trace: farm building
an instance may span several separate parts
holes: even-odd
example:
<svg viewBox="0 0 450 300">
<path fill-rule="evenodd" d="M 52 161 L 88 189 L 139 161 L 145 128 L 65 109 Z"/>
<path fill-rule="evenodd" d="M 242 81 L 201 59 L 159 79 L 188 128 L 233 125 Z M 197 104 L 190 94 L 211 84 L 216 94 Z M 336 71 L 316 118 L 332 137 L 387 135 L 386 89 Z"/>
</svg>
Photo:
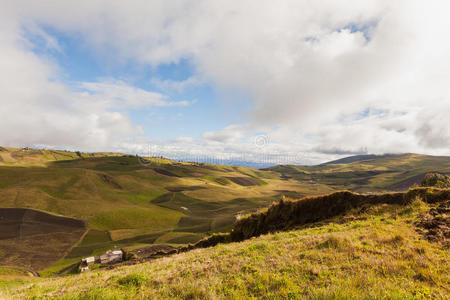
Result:
<svg viewBox="0 0 450 300">
<path fill-rule="evenodd" d="M 97 257 L 92 256 L 92 257 L 83 258 L 81 261 L 80 266 L 80 272 L 86 271 L 89 270 L 89 266 L 95 264 L 93 263 L 104 264 L 109 264 L 123 261 L 123 251 L 120 249 L 116 249 L 112 250 L 109 250 L 105 253 Z"/>
<path fill-rule="evenodd" d="M 119 262 L 123 260 L 123 251 L 119 249 L 120 250 L 110 250 L 108 251 L 104 254 L 100 256 L 100 263 L 103 264 L 107 264 L 112 263 Z"/>
<path fill-rule="evenodd" d="M 82 259 L 80 266 L 80 271 L 82 272 L 88 270 L 89 270 L 89 266 L 95 263 L 95 257 L 93 256 L 91 257 L 89 257 Z"/>
</svg>

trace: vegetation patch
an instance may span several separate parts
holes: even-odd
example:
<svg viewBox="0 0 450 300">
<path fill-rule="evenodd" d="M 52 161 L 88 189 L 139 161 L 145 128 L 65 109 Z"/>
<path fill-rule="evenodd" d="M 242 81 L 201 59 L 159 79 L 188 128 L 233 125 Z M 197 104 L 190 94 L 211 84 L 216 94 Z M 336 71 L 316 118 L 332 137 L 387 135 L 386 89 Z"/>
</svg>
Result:
<svg viewBox="0 0 450 300">
<path fill-rule="evenodd" d="M 109 232 L 94 229 L 90 229 L 85 236 L 80 244 L 80 246 L 89 246 L 89 245 L 105 243 L 112 241 Z"/>
<path fill-rule="evenodd" d="M 140 287 L 140 286 L 145 284 L 148 280 L 148 278 L 142 274 L 136 273 L 132 274 L 130 274 L 118 280 L 118 284 L 129 287 Z"/>
<path fill-rule="evenodd" d="M 216 177 L 218 178 L 214 178 L 214 181 L 220 184 L 226 186 L 224 185 L 228 185 L 230 184 L 230 180 L 226 179 L 228 178 L 222 177 Z"/>
<path fill-rule="evenodd" d="M 421 183 L 421 186 L 426 187 L 449 188 L 450 188 L 450 176 L 445 175 L 443 174 L 433 173 L 429 173 L 427 174 L 426 174 Z"/>
<path fill-rule="evenodd" d="M 442 243 L 446 248 L 450 248 L 450 199 L 437 204 L 433 207 L 415 223 L 418 227 L 420 232 L 430 241 Z"/>
<path fill-rule="evenodd" d="M 89 220 L 90 225 L 97 229 L 104 230 L 129 229 L 140 228 L 151 228 L 154 230 L 168 229 L 175 226 L 183 214 L 178 212 L 153 205 L 149 207 L 138 207 L 112 211 L 112 212 L 101 214 Z"/>
</svg>

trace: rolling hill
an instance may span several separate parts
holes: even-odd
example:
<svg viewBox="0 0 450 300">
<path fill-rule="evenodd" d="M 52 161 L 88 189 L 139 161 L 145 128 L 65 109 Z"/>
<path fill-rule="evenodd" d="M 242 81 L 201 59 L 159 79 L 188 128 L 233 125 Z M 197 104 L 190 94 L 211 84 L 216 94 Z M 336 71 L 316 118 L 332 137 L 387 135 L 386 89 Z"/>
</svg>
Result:
<svg viewBox="0 0 450 300">
<path fill-rule="evenodd" d="M 81 220 L 87 223 L 87 230 L 80 241 L 65 255 L 64 259 L 47 270 L 42 270 L 41 259 L 37 254 L 32 265 L 41 267 L 33 270 L 48 274 L 58 271 L 86 256 L 104 251 L 112 247 L 139 246 L 156 243 L 179 244 L 193 243 L 214 232 L 229 230 L 238 214 L 244 214 L 268 205 L 285 193 L 300 196 L 332 191 L 324 185 L 312 187 L 294 180 L 282 180 L 277 172 L 261 171 L 250 168 L 179 162 L 158 158 L 139 159 L 135 156 L 113 153 L 84 153 L 54 150 L 0 148 L 0 208 L 27 208 Z M 17 239 L 12 239 L 19 249 L 27 246 Z M 18 258 L 18 267 L 25 263 Z"/>
<path fill-rule="evenodd" d="M 396 193 L 380 195 L 366 195 L 344 192 L 292 201 L 283 200 L 266 210 L 242 219 L 235 227 L 238 233 L 249 232 L 246 228 L 262 228 L 259 235 L 241 242 L 221 243 L 213 247 L 197 249 L 130 266 L 122 266 L 109 270 L 101 269 L 82 274 L 48 279 L 16 275 L 0 279 L 3 289 L 1 297 L 15 299 L 29 298 L 76 299 L 128 299 L 132 298 L 173 299 L 239 299 L 243 298 L 284 299 L 445 299 L 449 297 L 450 269 L 448 241 L 449 202 L 450 190 L 435 188 L 415 188 L 406 193 Z M 280 224 L 270 216 L 280 214 L 286 218 L 283 226 L 292 223 L 282 231 L 264 233 L 265 224 Z M 305 213 L 307 207 L 323 207 L 312 220 L 307 217 L 312 211 Z M 442 227 L 434 221 L 446 220 L 447 226 Z M 328 202 L 334 205 L 330 210 L 325 206 Z M 266 221 L 253 222 L 258 219 Z"/>
<path fill-rule="evenodd" d="M 426 173 L 433 172 L 446 174 L 450 174 L 450 157 L 446 156 L 432 156 L 413 154 L 390 154 L 388 155 L 365 155 L 346 158 L 319 165 L 311 166 L 281 165 L 265 169 L 266 170 L 278 172 L 282 178 L 290 179 L 294 179 L 301 182 L 308 182 L 313 185 L 320 184 L 324 184 L 335 189 L 346 189 L 361 192 L 372 192 L 395 191 L 407 190 L 412 185 L 420 182 Z"/>
<path fill-rule="evenodd" d="M 42 258 L 37 254 L 30 265 L 40 266 L 28 270 L 39 271 L 41 275 L 50 275 L 63 270 L 83 257 L 99 253 L 116 246 L 130 249 L 154 244 L 183 245 L 195 242 L 214 233 L 230 231 L 236 218 L 268 206 L 282 197 L 298 198 L 346 189 L 363 192 L 376 192 L 405 189 L 431 171 L 445 173 L 450 172 L 450 158 L 410 154 L 379 157 L 368 157 L 353 159 L 348 163 L 337 162 L 315 166 L 278 166 L 261 170 L 243 167 L 181 162 L 160 158 L 144 158 L 118 153 L 85 153 L 54 150 L 21 149 L 0 147 L 0 208 L 26 208 L 77 219 L 87 223 L 87 227 L 81 239 L 73 243 L 69 250 L 55 255 L 52 264 L 42 264 Z M 17 246 L 18 252 L 27 253 L 29 247 L 14 236 L 8 243 Z M 24 266 L 24 260 L 18 256 L 16 266 Z M 41 249 L 42 255 L 48 255 L 49 250 Z M 11 267 L 11 259 L 6 263 Z"/>
</svg>

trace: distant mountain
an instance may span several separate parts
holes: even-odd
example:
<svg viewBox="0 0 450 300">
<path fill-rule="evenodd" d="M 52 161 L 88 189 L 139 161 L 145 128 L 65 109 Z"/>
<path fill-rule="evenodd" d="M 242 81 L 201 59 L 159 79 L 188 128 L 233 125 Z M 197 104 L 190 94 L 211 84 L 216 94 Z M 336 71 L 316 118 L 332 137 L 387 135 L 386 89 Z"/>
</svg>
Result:
<svg viewBox="0 0 450 300">
<path fill-rule="evenodd" d="M 361 155 L 349 157 L 314 166 L 281 165 L 264 169 L 277 172 L 281 174 L 281 178 L 287 179 L 294 179 L 299 181 L 308 182 L 313 185 L 323 184 L 336 189 L 344 189 L 361 192 L 381 192 L 388 191 L 407 190 L 411 185 L 420 183 L 426 174 L 432 172 L 444 174 L 450 174 L 450 156 L 433 156 L 414 154 L 387 154 L 385 155 Z"/>
<path fill-rule="evenodd" d="M 355 162 L 368 160 L 382 158 L 390 157 L 394 157 L 400 154 L 387 154 L 379 155 L 369 154 L 367 155 L 357 155 L 343 158 L 323 163 L 322 165 L 337 164 L 343 164 Z"/>
</svg>

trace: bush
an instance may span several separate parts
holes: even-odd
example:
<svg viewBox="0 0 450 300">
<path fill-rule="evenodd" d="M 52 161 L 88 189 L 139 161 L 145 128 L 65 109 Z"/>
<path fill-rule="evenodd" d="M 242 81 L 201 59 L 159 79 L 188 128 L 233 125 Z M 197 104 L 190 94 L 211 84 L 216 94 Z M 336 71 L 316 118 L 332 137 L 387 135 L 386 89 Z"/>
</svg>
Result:
<svg viewBox="0 0 450 300">
<path fill-rule="evenodd" d="M 421 183 L 422 188 L 423 187 L 429 187 L 446 188 L 450 188 L 450 177 L 446 175 L 435 173 L 429 173 L 427 174 L 426 174 Z"/>
</svg>

